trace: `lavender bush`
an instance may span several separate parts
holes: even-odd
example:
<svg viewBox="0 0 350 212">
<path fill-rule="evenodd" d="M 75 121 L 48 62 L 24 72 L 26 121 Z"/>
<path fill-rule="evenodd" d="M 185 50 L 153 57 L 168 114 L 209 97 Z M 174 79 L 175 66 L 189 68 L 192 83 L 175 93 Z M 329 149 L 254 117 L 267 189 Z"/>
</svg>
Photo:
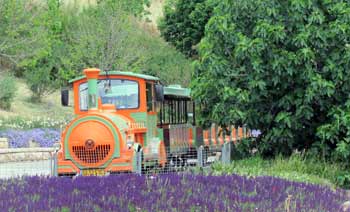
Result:
<svg viewBox="0 0 350 212">
<path fill-rule="evenodd" d="M 236 175 L 224 176 L 178 175 L 174 174 L 149 177 L 125 174 L 125 175 L 102 177 L 79 177 L 75 179 L 59 178 L 33 177 L 0 181 L 0 209 L 7 211 L 221 211 L 284 211 L 288 210 L 293 211 L 339 211 L 340 206 L 346 199 L 344 190 L 333 190 L 329 188 L 310 184 L 293 182 L 271 177 L 263 177 L 249 178 Z"/>
<path fill-rule="evenodd" d="M 12 130 L 8 130 L 0 132 L 0 137 L 5 137 L 9 139 L 9 146 L 12 148 L 28 147 L 29 145 L 29 141 L 32 140 L 36 142 L 42 147 L 49 147 L 53 146 L 54 143 L 60 140 L 60 131 L 55 129 L 43 129 L 21 130 L 14 130 L 10 129 Z"/>
</svg>

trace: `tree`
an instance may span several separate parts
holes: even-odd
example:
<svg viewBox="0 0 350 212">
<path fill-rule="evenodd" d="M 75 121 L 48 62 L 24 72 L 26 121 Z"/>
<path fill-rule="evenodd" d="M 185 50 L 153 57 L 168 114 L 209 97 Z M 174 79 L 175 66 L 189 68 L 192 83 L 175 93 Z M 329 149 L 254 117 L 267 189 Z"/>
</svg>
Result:
<svg viewBox="0 0 350 212">
<path fill-rule="evenodd" d="M 104 2 L 99 4 L 98 6 L 85 9 L 82 13 L 76 14 L 72 11 L 70 19 L 65 29 L 65 41 L 69 44 L 68 51 L 72 68 L 67 68 L 71 70 L 75 70 L 81 73 L 82 68 L 89 67 L 98 67 L 102 70 L 115 70 L 119 69 L 118 62 L 123 56 L 125 46 L 124 44 L 126 40 L 130 35 L 132 26 L 129 24 L 131 23 L 127 13 L 119 8 L 115 7 L 109 3 Z"/>
<path fill-rule="evenodd" d="M 204 28 L 207 22 L 211 15 L 213 8 L 217 1 L 215 0 L 169 0 L 165 6 L 164 11 L 164 18 L 160 22 L 159 27 L 162 37 L 168 42 L 174 46 L 180 51 L 189 57 L 197 56 L 196 46 L 204 35 Z"/>
<path fill-rule="evenodd" d="M 62 35 L 63 31 L 62 24 L 62 17 L 60 5 L 60 0 L 47 0 L 47 11 L 41 20 L 41 25 L 44 26 L 47 33 L 43 39 L 45 44 L 42 48 L 44 51 L 40 54 L 35 55 L 29 62 L 25 64 L 25 76 L 27 83 L 33 94 L 32 97 L 32 101 L 37 102 L 41 101 L 42 97 L 55 91 L 60 85 L 60 76 L 59 74 L 62 63 L 61 59 L 63 46 Z"/>
<path fill-rule="evenodd" d="M 349 97 L 350 89 L 350 2 L 343 0 L 292 0 L 288 1 L 276 0 L 223 0 L 218 4 L 206 26 L 205 35 L 200 44 L 199 53 L 200 58 L 196 64 L 196 71 L 192 86 L 195 98 L 198 100 L 203 111 L 201 123 L 213 121 L 221 125 L 238 124 L 246 124 L 250 128 L 260 129 L 262 133 L 257 140 L 260 152 L 265 155 L 284 154 L 290 154 L 294 148 L 301 149 L 322 146 L 332 150 L 336 149 L 344 141 L 348 146 L 349 130 L 335 132 L 341 140 L 331 140 L 326 138 L 322 143 L 317 135 L 317 131 L 334 122 L 334 112 L 339 108 L 344 108 Z"/>
<path fill-rule="evenodd" d="M 138 27 L 138 21 L 125 10 L 123 5 L 118 4 L 104 1 L 95 7 L 85 9 L 82 13 L 76 14 L 74 9 L 67 11 L 64 30 L 64 39 L 68 50 L 66 55 L 62 57 L 65 62 L 63 66 L 64 71 L 67 75 L 66 79 L 70 79 L 72 75 L 80 75 L 83 68 L 90 67 L 98 67 L 103 70 L 109 70 L 130 71 L 154 75 L 159 77 L 166 83 L 174 83 L 188 85 L 192 71 L 190 63 L 184 56 L 173 48 L 167 45 L 163 40 L 154 37 L 146 33 Z"/>
<path fill-rule="evenodd" d="M 26 62 L 43 51 L 43 46 L 45 46 L 44 39 L 46 32 L 45 28 L 41 25 L 39 20 L 42 18 L 43 14 L 41 6 L 33 2 L 35 1 L 13 0 L 0 0 L 0 64 L 0 68 L 15 68 Z"/>
</svg>

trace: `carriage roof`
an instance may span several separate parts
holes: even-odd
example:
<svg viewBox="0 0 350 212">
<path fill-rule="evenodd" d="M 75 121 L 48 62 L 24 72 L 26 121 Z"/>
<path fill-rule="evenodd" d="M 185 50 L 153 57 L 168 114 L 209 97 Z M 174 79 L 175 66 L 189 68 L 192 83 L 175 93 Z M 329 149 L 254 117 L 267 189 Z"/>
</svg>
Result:
<svg viewBox="0 0 350 212">
<path fill-rule="evenodd" d="M 190 89 L 188 88 L 183 88 L 179 85 L 170 85 L 166 87 L 164 87 L 164 93 L 165 97 L 169 96 L 170 97 L 187 98 L 190 99 Z"/>
<path fill-rule="evenodd" d="M 164 88 L 164 93 L 165 97 L 174 98 L 172 97 L 183 98 L 191 98 L 190 95 L 190 89 L 186 88 L 183 88 L 179 85 L 170 85 L 165 87 Z M 157 77 L 156 77 L 149 75 L 123 71 L 108 71 L 108 73 L 104 72 L 100 72 L 100 76 L 113 75 L 129 76 L 143 79 L 148 80 L 157 81 L 161 80 Z M 73 83 L 82 79 L 84 79 L 87 77 L 84 75 L 77 77 L 69 81 L 69 83 Z"/>
</svg>

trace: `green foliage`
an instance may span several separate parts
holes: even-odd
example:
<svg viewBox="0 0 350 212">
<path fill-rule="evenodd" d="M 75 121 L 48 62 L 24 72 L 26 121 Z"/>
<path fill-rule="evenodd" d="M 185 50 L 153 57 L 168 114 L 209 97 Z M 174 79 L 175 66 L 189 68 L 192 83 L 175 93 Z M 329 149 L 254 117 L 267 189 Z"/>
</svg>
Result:
<svg viewBox="0 0 350 212">
<path fill-rule="evenodd" d="M 132 27 L 127 13 L 121 10 L 117 7 L 113 7 L 107 2 L 103 2 L 94 7 L 85 8 L 81 13 L 76 13 L 76 8 L 67 9 L 65 13 L 64 27 L 64 37 L 66 45 L 66 54 L 64 57 L 66 71 L 74 70 L 80 74 L 83 68 L 90 67 L 97 67 L 103 70 L 119 69 L 119 62 L 126 50 L 124 44 L 129 35 L 130 36 Z"/>
<path fill-rule="evenodd" d="M 331 186 L 338 186 L 344 188 L 349 188 L 350 184 L 348 175 L 345 167 L 338 164 L 323 162 L 315 158 L 306 158 L 299 154 L 295 154 L 287 159 L 280 156 L 270 160 L 265 160 L 258 156 L 253 157 L 241 160 L 235 161 L 229 165 L 218 163 L 213 164 L 211 174 L 218 175 L 235 173 L 235 174 L 251 176 L 274 176 L 296 181 L 313 183 Z"/>
<path fill-rule="evenodd" d="M 124 62 L 120 64 L 122 65 L 121 70 L 126 70 L 130 69 L 139 72 L 159 77 L 165 84 L 180 84 L 184 86 L 188 86 L 190 82 L 192 71 L 191 62 L 182 54 L 178 52 L 175 48 L 171 47 L 165 43 L 159 38 L 152 37 L 151 35 L 146 35 L 140 30 L 134 33 L 129 38 L 126 45 L 128 46 L 129 53 L 133 53 L 131 57 L 125 57 Z"/>
<path fill-rule="evenodd" d="M 206 27 L 205 36 L 200 43 L 199 54 L 200 58 L 196 64 L 196 72 L 192 85 L 194 96 L 198 101 L 202 111 L 201 123 L 215 122 L 223 126 L 234 124 L 239 125 L 244 123 L 250 128 L 260 129 L 262 133 L 258 138 L 259 150 L 263 155 L 290 154 L 295 149 L 309 149 L 320 140 L 316 135 L 317 130 L 332 123 L 334 119 L 332 113 L 337 108 L 343 108 L 349 97 L 350 89 L 350 50 L 349 46 L 350 34 L 350 2 L 341 0 L 333 1 L 324 0 L 320 1 L 310 0 L 306 1 L 300 0 L 289 1 L 273 0 L 238 0 L 236 1 L 222 1 L 215 7 L 214 12 Z M 336 149 L 338 153 L 343 154 L 342 159 L 348 158 L 348 145 L 344 145 L 345 139 L 330 140 L 325 136 L 326 140 L 322 142 L 324 148 L 329 152 Z M 346 138 L 344 134 L 340 134 L 340 138 Z"/>
<path fill-rule="evenodd" d="M 35 4 L 33 1 L 17 0 L 0 0 L 0 52 L 0 68 L 16 68 L 22 64 L 28 62 L 36 55 L 41 54 L 45 45 L 43 41 L 46 35 L 45 27 L 40 23 L 43 16 L 44 10 L 39 4 Z"/>
<path fill-rule="evenodd" d="M 26 81 L 29 87 L 33 94 L 32 93 L 31 101 L 34 102 L 41 102 L 42 97 L 53 92 L 57 89 L 59 85 L 56 80 L 55 69 L 52 69 L 51 63 L 47 64 L 41 64 L 40 66 L 36 66 L 34 70 L 26 71 L 25 74 Z"/>
<path fill-rule="evenodd" d="M 247 138 L 243 138 L 245 139 L 240 140 L 234 145 L 232 146 L 231 157 L 234 160 L 239 160 L 251 157 L 253 155 L 252 151 L 254 150 L 252 149 L 256 149 L 256 144 L 255 139 Z"/>
<path fill-rule="evenodd" d="M 163 38 L 168 42 L 175 46 L 179 50 L 186 55 L 190 57 L 197 55 L 196 46 L 204 35 L 204 29 L 206 24 L 217 1 L 213 0 L 168 0 L 165 6 L 164 11 L 164 18 L 160 20 L 159 27 L 160 31 Z"/>
<path fill-rule="evenodd" d="M 325 157 L 333 159 L 339 161 L 350 161 L 350 101 L 348 100 L 344 106 L 333 107 L 329 112 L 328 117 L 330 118 L 329 122 L 319 127 L 317 135 L 322 140 L 314 144 L 315 151 L 321 150 Z"/>
<path fill-rule="evenodd" d="M 16 89 L 15 78 L 12 76 L 8 74 L 7 74 L 2 77 L 0 77 L 0 108 L 5 110 L 9 110 L 11 108 L 11 104 L 13 101 L 16 93 Z"/>
<path fill-rule="evenodd" d="M 150 0 L 97 0 L 97 3 L 100 4 L 106 4 L 115 9 L 116 8 L 121 9 L 121 10 L 133 15 L 137 17 L 140 16 L 146 15 L 147 13 L 145 10 L 145 6 L 149 6 L 150 4 Z"/>
<path fill-rule="evenodd" d="M 60 0 L 47 0 L 47 5 L 48 9 L 47 11 L 41 20 L 47 32 L 47 34 L 43 41 L 45 45 L 43 48 L 45 50 L 40 54 L 36 55 L 31 61 L 24 65 L 25 73 L 25 77 L 30 89 L 33 93 L 32 100 L 35 102 L 40 102 L 43 96 L 51 93 L 59 87 L 59 81 L 60 77 L 58 72 L 60 69 L 61 63 L 60 59 L 61 54 L 60 50 L 63 44 L 61 40 L 62 30 L 62 15 L 60 9 Z"/>
</svg>

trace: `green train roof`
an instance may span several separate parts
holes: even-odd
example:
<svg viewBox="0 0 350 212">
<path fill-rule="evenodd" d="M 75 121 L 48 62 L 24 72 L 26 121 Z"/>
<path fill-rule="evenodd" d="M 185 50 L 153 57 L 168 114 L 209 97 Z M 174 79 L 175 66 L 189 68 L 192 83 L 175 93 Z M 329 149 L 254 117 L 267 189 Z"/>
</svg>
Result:
<svg viewBox="0 0 350 212">
<path fill-rule="evenodd" d="M 164 87 L 164 95 L 172 96 L 185 97 L 190 98 L 190 89 L 188 88 L 183 88 L 179 85 L 170 85 L 166 87 Z"/>
<path fill-rule="evenodd" d="M 108 75 L 117 75 L 128 76 L 140 78 L 147 80 L 152 80 L 157 81 L 160 79 L 158 78 L 153 76 L 142 74 L 132 72 L 116 71 L 110 71 L 109 70 Z M 69 83 L 72 83 L 79 80 L 86 78 L 86 76 L 84 75 L 77 77 L 69 81 Z M 105 76 L 106 74 L 106 72 L 102 72 L 101 71 L 100 76 Z"/>
</svg>

